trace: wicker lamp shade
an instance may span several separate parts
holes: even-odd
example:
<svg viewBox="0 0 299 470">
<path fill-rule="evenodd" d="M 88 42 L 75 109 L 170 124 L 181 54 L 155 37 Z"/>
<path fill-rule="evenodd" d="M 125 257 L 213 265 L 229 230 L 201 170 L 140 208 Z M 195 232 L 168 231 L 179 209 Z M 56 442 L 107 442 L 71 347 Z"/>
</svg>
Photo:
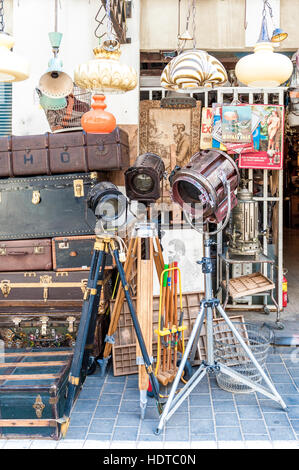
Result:
<svg viewBox="0 0 299 470">
<path fill-rule="evenodd" d="M 217 59 L 206 52 L 201 50 L 194 49 L 185 51 L 170 61 L 164 69 L 161 76 L 161 86 L 169 90 L 187 92 L 200 90 L 203 88 L 210 88 L 216 85 L 223 85 L 228 79 L 226 71 L 222 64 Z"/>
<path fill-rule="evenodd" d="M 93 90 L 96 93 L 123 93 L 134 89 L 137 85 L 137 74 L 133 67 L 120 63 L 119 58 L 121 53 L 119 47 L 115 50 L 109 51 L 100 47 L 95 49 L 94 50 L 95 58 L 83 64 L 77 66 L 74 72 L 74 79 L 76 84 L 82 88 L 89 90 Z"/>
</svg>

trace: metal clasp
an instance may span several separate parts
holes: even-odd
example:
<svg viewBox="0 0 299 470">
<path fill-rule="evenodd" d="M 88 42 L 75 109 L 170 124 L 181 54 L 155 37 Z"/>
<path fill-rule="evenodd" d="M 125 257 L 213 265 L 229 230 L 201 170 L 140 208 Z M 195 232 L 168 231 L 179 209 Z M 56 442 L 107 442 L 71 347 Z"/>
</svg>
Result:
<svg viewBox="0 0 299 470">
<path fill-rule="evenodd" d="M 82 179 L 77 179 L 73 181 L 74 192 L 74 196 L 77 197 L 84 197 L 84 184 Z"/>
</svg>

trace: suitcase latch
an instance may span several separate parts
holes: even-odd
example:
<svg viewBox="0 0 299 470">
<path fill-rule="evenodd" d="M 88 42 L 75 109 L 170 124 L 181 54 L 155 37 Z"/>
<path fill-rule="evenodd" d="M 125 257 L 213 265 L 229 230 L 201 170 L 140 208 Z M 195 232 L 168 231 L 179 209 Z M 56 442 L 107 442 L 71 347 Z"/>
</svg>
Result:
<svg viewBox="0 0 299 470">
<path fill-rule="evenodd" d="M 18 317 L 14 317 L 12 320 L 14 324 L 16 329 L 18 329 L 22 320 L 22 318 Z"/>
<path fill-rule="evenodd" d="M 33 407 L 35 410 L 37 418 L 41 419 L 43 411 L 45 407 L 45 405 L 42 401 L 42 399 L 40 395 L 37 395 L 35 402 L 33 406 Z"/>
<path fill-rule="evenodd" d="M 47 334 L 47 325 L 49 318 L 50 317 L 44 316 L 40 318 L 41 324 L 41 334 L 42 336 L 46 336 Z"/>
<path fill-rule="evenodd" d="M 69 247 L 69 243 L 67 239 L 64 240 L 58 243 L 59 250 L 60 249 L 68 249 Z"/>
<path fill-rule="evenodd" d="M 36 191 L 33 191 L 32 196 L 32 204 L 36 205 L 40 203 L 41 200 L 40 193 L 38 190 L 34 190 Z"/>
<path fill-rule="evenodd" d="M 77 197 L 84 197 L 84 183 L 82 179 L 77 179 L 73 181 L 74 191 L 74 196 Z"/>
<path fill-rule="evenodd" d="M 34 254 L 44 254 L 44 247 L 42 246 L 35 246 L 34 249 Z"/>
<path fill-rule="evenodd" d="M 11 290 L 10 281 L 8 280 L 2 280 L 0 284 L 0 288 L 2 293 L 5 298 L 10 294 Z"/>
<path fill-rule="evenodd" d="M 5 256 L 6 254 L 6 247 L 5 246 L 1 246 L 0 249 L 0 256 Z"/>
<path fill-rule="evenodd" d="M 81 289 L 83 294 L 85 294 L 85 292 L 87 287 L 88 279 L 82 279 L 81 282 Z"/>
<path fill-rule="evenodd" d="M 67 320 L 69 324 L 68 328 L 68 332 L 71 333 L 75 332 L 74 331 L 74 325 L 76 318 L 74 316 L 71 316 L 67 317 Z"/>
<path fill-rule="evenodd" d="M 97 152 L 99 154 L 102 156 L 103 156 L 107 155 L 108 151 L 108 147 L 103 140 L 101 140 L 98 145 Z"/>
</svg>

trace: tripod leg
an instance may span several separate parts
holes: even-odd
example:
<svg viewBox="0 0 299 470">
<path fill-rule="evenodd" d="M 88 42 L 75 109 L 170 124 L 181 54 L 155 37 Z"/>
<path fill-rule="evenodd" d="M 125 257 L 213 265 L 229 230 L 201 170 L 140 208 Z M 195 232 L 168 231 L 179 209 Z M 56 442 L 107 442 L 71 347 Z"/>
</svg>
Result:
<svg viewBox="0 0 299 470">
<path fill-rule="evenodd" d="M 111 317 L 110 323 L 107 335 L 108 338 L 113 336 L 116 330 L 119 319 L 125 296 L 123 289 L 118 289 L 116 299 Z M 128 255 L 127 259 L 125 263 L 124 270 L 127 276 L 130 276 L 136 254 L 137 246 L 137 238 L 131 238 L 128 249 Z M 106 367 L 111 354 L 112 344 L 111 342 L 106 342 L 102 359 L 98 360 L 101 370 L 101 375 L 105 374 Z"/>
<path fill-rule="evenodd" d="M 189 360 L 191 363 L 191 365 L 194 361 L 195 356 L 196 352 L 197 347 L 198 349 L 198 344 L 201 331 L 204 319 L 204 316 L 202 316 L 201 322 L 198 329 L 197 334 L 194 341 L 191 351 L 190 355 Z"/>
<path fill-rule="evenodd" d="M 227 324 L 237 339 L 247 355 L 253 363 L 272 392 L 272 398 L 277 401 L 281 404 L 282 408 L 286 409 L 287 407 L 282 398 L 278 393 L 276 389 L 271 381 L 258 362 L 250 349 L 246 344 L 244 340 L 235 327 L 229 318 L 226 314 L 222 306 L 218 305 L 216 308 Z M 256 388 L 256 384 L 250 380 L 252 388 Z M 227 368 L 222 366 L 222 370 L 227 372 L 226 370 Z M 261 389 L 260 392 L 266 394 Z"/>
<path fill-rule="evenodd" d="M 97 285 L 99 270 L 102 265 L 104 255 L 104 251 L 94 250 L 87 286 L 84 297 L 81 316 L 74 352 L 69 378 L 67 399 L 65 405 L 63 421 L 61 432 L 65 436 L 69 423 L 69 418 L 75 396 L 76 390 L 80 383 L 80 376 L 84 351 L 92 313 L 94 306 L 94 302 L 97 292 Z"/>
<path fill-rule="evenodd" d="M 156 399 L 159 407 L 159 385 L 153 371 L 152 364 L 147 351 L 141 329 L 139 323 L 132 301 L 129 290 L 128 284 L 126 280 L 124 269 L 119 259 L 119 254 L 117 248 L 115 248 L 113 242 L 113 253 L 117 268 L 120 276 L 121 282 L 123 287 L 130 312 L 132 320 L 136 335 L 140 348 L 144 363 L 145 369 L 149 375 L 152 387 L 153 394 Z"/>
<path fill-rule="evenodd" d="M 185 352 L 183 356 L 177 373 L 175 378 L 167 401 L 165 406 L 157 429 L 155 434 L 160 434 L 162 429 L 164 425 L 167 420 L 170 408 L 172 407 L 176 391 L 182 375 L 186 363 L 194 341 L 196 337 L 199 326 L 202 325 L 202 320 L 205 314 L 205 308 L 202 302 L 201 305 L 200 310 L 194 325 L 186 347 Z M 184 389 L 190 384 L 191 378 L 183 388 Z"/>
</svg>

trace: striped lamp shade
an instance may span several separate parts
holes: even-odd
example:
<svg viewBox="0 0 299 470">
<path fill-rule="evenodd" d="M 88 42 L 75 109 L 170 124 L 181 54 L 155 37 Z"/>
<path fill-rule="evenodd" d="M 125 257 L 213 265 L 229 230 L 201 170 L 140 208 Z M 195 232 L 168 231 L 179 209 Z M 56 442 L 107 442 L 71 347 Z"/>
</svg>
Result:
<svg viewBox="0 0 299 470">
<path fill-rule="evenodd" d="M 12 84 L 5 82 L 0 82 L 0 137 L 11 135 L 12 131 Z"/>
<path fill-rule="evenodd" d="M 203 88 L 208 88 L 217 85 L 223 85 L 227 80 L 227 74 L 225 69 L 221 63 L 217 59 L 206 52 L 198 49 L 186 50 L 170 61 L 164 69 L 161 76 L 161 86 L 169 90 L 177 91 L 194 92 Z"/>
</svg>

